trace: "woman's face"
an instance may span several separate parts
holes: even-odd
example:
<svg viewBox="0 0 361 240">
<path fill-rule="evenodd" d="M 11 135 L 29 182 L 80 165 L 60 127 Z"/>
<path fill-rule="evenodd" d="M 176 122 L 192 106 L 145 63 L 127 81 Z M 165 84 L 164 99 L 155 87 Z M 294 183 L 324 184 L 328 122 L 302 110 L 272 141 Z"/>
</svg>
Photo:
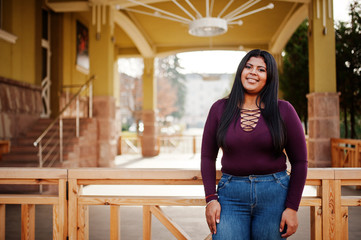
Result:
<svg viewBox="0 0 361 240">
<path fill-rule="evenodd" d="M 261 57 L 251 57 L 246 64 L 241 74 L 241 81 L 246 93 L 254 95 L 255 94 L 256 95 L 262 90 L 266 83 L 267 79 L 267 74 L 266 63 L 265 63 L 263 58 Z"/>
</svg>

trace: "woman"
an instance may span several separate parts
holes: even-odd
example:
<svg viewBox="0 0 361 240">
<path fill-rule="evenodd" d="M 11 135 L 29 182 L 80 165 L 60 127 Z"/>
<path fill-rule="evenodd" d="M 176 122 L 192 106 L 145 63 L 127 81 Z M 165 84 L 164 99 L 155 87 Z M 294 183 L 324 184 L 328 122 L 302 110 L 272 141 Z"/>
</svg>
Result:
<svg viewBox="0 0 361 240">
<path fill-rule="evenodd" d="M 215 102 L 211 108 L 205 125 L 202 143 L 201 160 L 201 169 L 206 198 L 206 219 L 214 240 L 220 239 L 225 240 L 257 239 L 268 240 L 286 238 L 295 233 L 298 227 L 297 212 L 302 195 L 307 173 L 307 153 L 304 132 L 298 116 L 291 104 L 285 101 L 278 100 L 278 75 L 276 63 L 272 55 L 265 51 L 256 49 L 247 53 L 239 64 L 232 90 L 228 97 Z M 216 191 L 216 169 L 215 164 L 219 148 L 223 150 L 222 163 L 222 176 Z M 291 172 L 289 176 L 286 171 L 286 156 L 285 151 L 291 165 Z"/>
</svg>

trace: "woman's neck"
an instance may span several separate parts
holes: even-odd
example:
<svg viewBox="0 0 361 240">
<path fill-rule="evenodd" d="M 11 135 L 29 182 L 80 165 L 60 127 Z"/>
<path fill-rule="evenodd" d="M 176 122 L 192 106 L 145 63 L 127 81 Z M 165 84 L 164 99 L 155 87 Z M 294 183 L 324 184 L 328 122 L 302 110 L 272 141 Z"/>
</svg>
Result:
<svg viewBox="0 0 361 240">
<path fill-rule="evenodd" d="M 255 109 L 259 108 L 259 104 L 256 103 L 257 97 L 257 95 L 247 95 L 249 94 L 245 95 L 244 102 L 242 108 L 245 109 Z"/>
</svg>

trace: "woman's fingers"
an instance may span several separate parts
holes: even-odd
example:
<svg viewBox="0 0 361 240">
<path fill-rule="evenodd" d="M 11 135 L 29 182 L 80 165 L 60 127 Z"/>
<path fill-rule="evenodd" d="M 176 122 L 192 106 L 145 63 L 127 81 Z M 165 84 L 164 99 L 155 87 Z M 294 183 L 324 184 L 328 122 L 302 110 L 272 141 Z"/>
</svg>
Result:
<svg viewBox="0 0 361 240">
<path fill-rule="evenodd" d="M 206 215 L 207 223 L 211 232 L 211 233 L 216 234 L 217 228 L 216 229 L 216 224 L 219 223 L 220 219 L 220 212 L 221 210 L 220 205 L 218 201 L 213 201 L 215 202 L 211 202 L 206 208 Z"/>
<path fill-rule="evenodd" d="M 298 222 L 297 213 L 295 210 L 288 208 L 283 212 L 282 217 L 280 224 L 280 232 L 283 232 L 286 225 L 286 233 L 282 234 L 281 236 L 284 238 L 286 238 L 290 236 L 295 233 L 298 227 Z"/>
</svg>

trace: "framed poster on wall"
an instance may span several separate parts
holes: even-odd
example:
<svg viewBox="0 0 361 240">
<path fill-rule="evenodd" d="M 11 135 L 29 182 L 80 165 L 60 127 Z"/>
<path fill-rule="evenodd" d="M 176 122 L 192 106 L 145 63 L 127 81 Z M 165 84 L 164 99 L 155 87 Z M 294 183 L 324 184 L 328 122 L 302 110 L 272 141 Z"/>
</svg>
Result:
<svg viewBox="0 0 361 240">
<path fill-rule="evenodd" d="M 76 54 L 76 62 L 77 68 L 83 71 L 89 71 L 89 32 L 87 27 L 80 22 L 78 20 L 76 23 L 76 49 L 77 47 Z"/>
</svg>

